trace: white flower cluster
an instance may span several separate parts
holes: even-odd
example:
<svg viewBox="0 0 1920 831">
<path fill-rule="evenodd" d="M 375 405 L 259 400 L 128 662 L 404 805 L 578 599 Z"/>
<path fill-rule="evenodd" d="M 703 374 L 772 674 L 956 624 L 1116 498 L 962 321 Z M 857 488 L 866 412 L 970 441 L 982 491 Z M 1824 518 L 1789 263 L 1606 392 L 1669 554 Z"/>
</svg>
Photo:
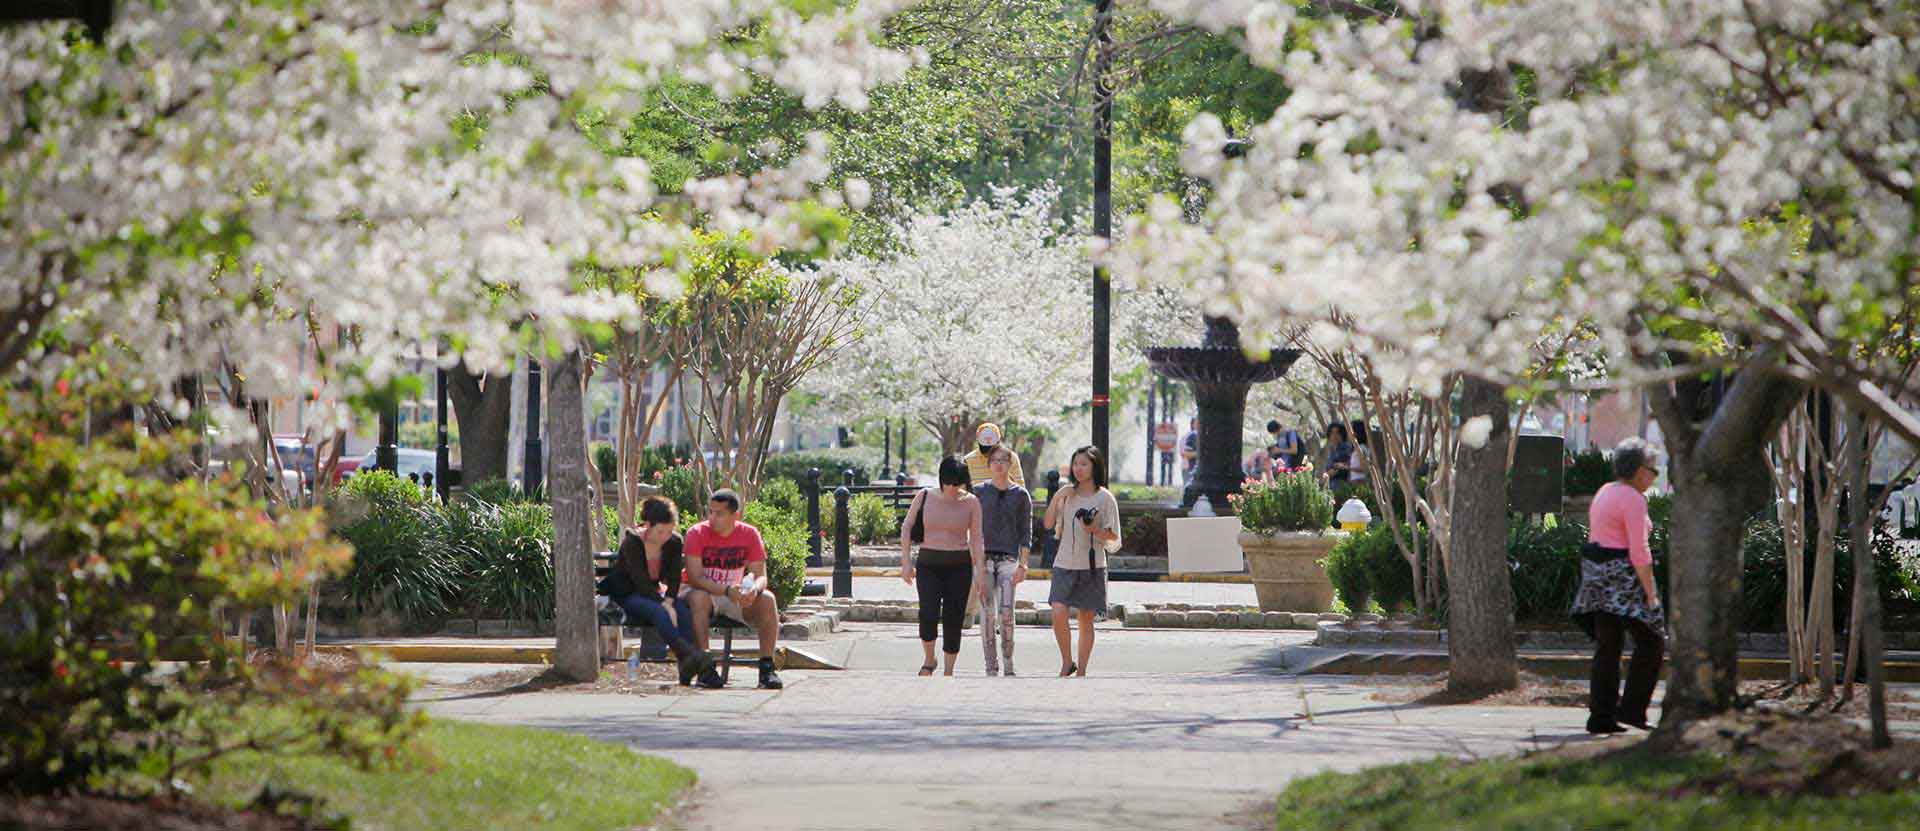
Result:
<svg viewBox="0 0 1920 831">
<path fill-rule="evenodd" d="M 815 104 L 863 105 L 867 87 L 897 79 L 920 58 L 878 48 L 869 37 L 900 1 L 872 0 L 805 15 L 783 0 L 521 0 L 344 0 L 319 5 L 237 0 L 134 0 L 122 4 L 102 46 L 91 45 L 61 24 L 14 25 L 0 30 L 0 321 L 0 368 L 16 379 L 46 381 L 69 370 L 72 349 L 95 345 L 135 382 L 159 386 L 182 373 L 233 367 L 255 396 L 300 395 L 325 382 L 337 394 L 383 380 L 421 354 L 497 368 L 525 349 L 529 320 L 542 335 L 570 340 L 577 325 L 637 314 L 632 300 L 582 287 L 581 264 L 651 266 L 687 237 L 687 227 L 647 213 L 655 199 L 645 162 L 608 155 L 582 116 L 617 109 L 667 75 L 739 89 L 751 69 Z M 686 191 L 716 227 L 777 246 L 805 237 L 788 212 L 827 177 L 825 145 L 817 138 L 792 166 L 741 179 L 690 183 Z M 32 345 L 51 335 L 66 347 L 43 352 Z M 319 346 L 322 363 L 302 358 L 302 343 Z"/>
<path fill-rule="evenodd" d="M 1402 7 L 1426 15 L 1416 23 L 1370 15 L 1307 14 L 1284 2 L 1159 3 L 1207 28 L 1238 27 L 1251 59 L 1281 74 L 1292 94 L 1270 119 L 1253 130 L 1245 158 L 1225 159 L 1220 121 L 1204 115 L 1189 126 L 1184 164 L 1216 187 L 1203 225 L 1188 224 L 1168 199 L 1133 220 L 1115 261 L 1119 273 L 1182 284 L 1197 301 L 1263 332 L 1307 321 L 1317 343 L 1365 348 L 1396 381 L 1422 389 L 1453 370 L 1504 380 L 1523 377 L 1540 344 L 1579 321 L 1592 328 L 1586 344 L 1623 383 L 1654 376 L 1674 354 L 1703 367 L 1728 358 L 1725 343 L 1781 349 L 1789 366 L 1837 386 L 1861 380 L 1896 386 L 1870 356 L 1894 331 L 1877 322 L 1911 311 L 1920 138 L 1920 3 L 1861 5 L 1835 0 L 1688 1 L 1647 4 L 1551 0 L 1493 3 L 1446 0 Z"/>
<path fill-rule="evenodd" d="M 862 339 L 808 383 L 812 391 L 825 395 L 827 404 L 852 419 L 902 414 L 928 425 L 968 419 L 1056 428 L 1064 410 L 1087 404 L 1091 397 L 1092 273 L 1087 237 L 1062 229 L 1058 188 L 1049 186 L 1024 193 L 1006 189 L 943 214 L 920 214 L 901 222 L 893 230 L 898 252 L 883 256 L 848 255 L 825 263 L 821 269 L 859 290 L 867 307 Z M 1199 337 L 1197 318 L 1186 332 L 1166 331 L 1187 309 L 1154 292 L 1129 292 L 1117 285 L 1113 294 L 1115 340 L 1111 373 L 1117 378 L 1139 369 L 1141 343 L 1159 340 L 1171 344 Z"/>
</svg>

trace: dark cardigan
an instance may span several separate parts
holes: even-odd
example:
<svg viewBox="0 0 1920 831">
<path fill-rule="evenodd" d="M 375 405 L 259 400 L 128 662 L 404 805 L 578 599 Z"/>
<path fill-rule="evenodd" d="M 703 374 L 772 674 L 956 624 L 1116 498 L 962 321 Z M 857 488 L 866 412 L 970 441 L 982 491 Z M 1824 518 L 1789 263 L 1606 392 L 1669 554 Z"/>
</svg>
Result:
<svg viewBox="0 0 1920 831">
<path fill-rule="evenodd" d="M 630 529 L 623 531 L 618 556 L 618 565 L 627 575 L 634 592 L 649 597 L 664 597 L 670 600 L 678 594 L 684 567 L 683 537 L 676 533 L 662 547 L 660 566 L 661 578 L 657 581 L 649 575 L 646 560 L 645 544 L 639 535 Z"/>
</svg>

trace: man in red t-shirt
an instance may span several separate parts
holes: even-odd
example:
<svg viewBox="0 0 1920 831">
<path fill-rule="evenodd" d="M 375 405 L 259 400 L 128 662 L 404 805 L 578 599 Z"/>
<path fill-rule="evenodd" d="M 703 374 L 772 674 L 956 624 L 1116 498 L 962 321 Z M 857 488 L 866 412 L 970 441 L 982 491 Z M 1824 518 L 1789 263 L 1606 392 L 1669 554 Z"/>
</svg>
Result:
<svg viewBox="0 0 1920 831">
<path fill-rule="evenodd" d="M 774 596 L 767 585 L 766 551 L 758 529 L 740 520 L 741 503 L 738 494 L 724 488 L 713 493 L 708 505 L 708 519 L 690 528 L 685 536 L 684 551 L 689 601 L 696 645 L 702 650 L 708 649 L 711 618 L 716 613 L 755 627 L 760 641 L 759 688 L 780 689 L 784 686 L 774 670 L 773 660 L 779 628 L 779 620 Z"/>
</svg>

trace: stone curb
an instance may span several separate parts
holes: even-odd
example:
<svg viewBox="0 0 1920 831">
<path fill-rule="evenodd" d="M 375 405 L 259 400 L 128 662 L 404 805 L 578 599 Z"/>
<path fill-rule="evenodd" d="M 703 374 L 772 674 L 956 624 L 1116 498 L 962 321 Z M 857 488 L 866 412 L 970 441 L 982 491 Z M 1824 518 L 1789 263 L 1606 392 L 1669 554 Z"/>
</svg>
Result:
<svg viewBox="0 0 1920 831">
<path fill-rule="evenodd" d="M 1404 622 L 1362 619 L 1347 623 L 1329 623 L 1318 627 L 1314 645 L 1324 647 L 1369 646 L 1405 646 L 1428 647 L 1447 644 L 1447 630 L 1415 628 Z M 1515 644 L 1518 648 L 1588 650 L 1593 643 L 1584 632 L 1559 630 L 1518 630 L 1515 635 Z M 1738 648 L 1743 651 L 1784 653 L 1787 649 L 1784 635 L 1777 633 L 1743 633 L 1738 636 Z M 1890 650 L 1920 650 L 1920 633 L 1890 632 L 1886 634 L 1886 648 Z"/>
<path fill-rule="evenodd" d="M 1230 573 L 1183 573 L 1179 574 L 1161 574 L 1152 582 L 1177 583 L 1252 584 L 1251 575 Z M 899 569 L 895 567 L 856 566 L 851 569 L 851 575 L 857 577 L 899 577 Z M 830 566 L 807 567 L 806 576 L 812 578 L 832 578 L 834 569 Z M 1050 580 L 1050 568 L 1030 568 L 1029 580 Z"/>
<path fill-rule="evenodd" d="M 780 640 L 813 640 L 822 638 L 837 630 L 842 616 L 840 612 L 827 610 L 796 603 L 787 610 L 788 619 L 781 624 L 779 636 Z"/>
<path fill-rule="evenodd" d="M 1125 628 L 1235 629 L 1311 631 L 1323 622 L 1345 621 L 1347 616 L 1329 613 L 1265 611 L 1252 607 L 1236 605 L 1171 603 L 1151 603 L 1146 605 L 1123 607 Z"/>
<path fill-rule="evenodd" d="M 865 600 L 806 598 L 788 609 L 790 613 L 800 610 L 819 609 L 836 616 L 836 621 L 855 622 L 904 623 L 918 623 L 919 603 L 913 600 Z M 1031 601 L 1016 601 L 1015 624 L 1025 626 L 1052 626 L 1052 613 L 1050 608 L 1038 606 Z M 1123 607 L 1115 605 L 1105 617 L 1118 620 L 1124 614 Z M 977 615 L 968 615 L 963 626 L 970 629 L 977 624 Z"/>
<path fill-rule="evenodd" d="M 1450 666 L 1449 655 L 1437 652 L 1402 653 L 1390 652 L 1350 652 L 1336 655 L 1316 661 L 1299 672 L 1303 675 L 1342 675 L 1347 676 L 1402 675 L 1434 676 L 1446 673 Z M 1582 655 L 1524 654 L 1519 656 L 1520 670 L 1532 674 L 1568 680 L 1588 679 L 1591 672 L 1591 657 Z M 1788 665 L 1784 658 L 1763 657 L 1740 657 L 1738 673 L 1742 679 L 1779 680 L 1785 679 Z M 1905 661 L 1889 661 L 1885 664 L 1887 681 L 1895 683 L 1920 683 L 1920 663 Z M 1672 669 L 1669 663 L 1663 670 L 1663 676 Z M 1631 658 L 1623 656 L 1623 663 Z"/>
<path fill-rule="evenodd" d="M 555 647 L 476 643 L 458 644 L 430 644 L 395 642 L 317 645 L 315 651 L 325 654 L 354 656 L 367 663 L 482 663 L 551 665 Z M 776 649 L 776 665 L 784 670 L 795 652 L 803 656 L 799 668 L 840 669 L 829 661 L 813 654 L 781 646 Z M 757 658 L 758 650 L 749 639 L 744 644 L 738 639 L 733 653 L 736 663 Z M 642 646 L 636 637 L 623 645 L 623 653 L 637 652 Z M 612 662 L 617 659 L 607 658 L 602 662 Z"/>
</svg>

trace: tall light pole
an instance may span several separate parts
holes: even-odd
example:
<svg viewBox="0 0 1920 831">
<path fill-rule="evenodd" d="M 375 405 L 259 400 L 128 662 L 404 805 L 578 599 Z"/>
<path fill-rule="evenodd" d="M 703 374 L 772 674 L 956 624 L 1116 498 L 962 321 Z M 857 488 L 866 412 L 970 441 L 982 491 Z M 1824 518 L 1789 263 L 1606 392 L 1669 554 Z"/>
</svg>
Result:
<svg viewBox="0 0 1920 831">
<path fill-rule="evenodd" d="M 1094 78 L 1096 101 L 1094 148 L 1094 234 L 1104 241 L 1111 241 L 1111 144 L 1112 92 L 1107 84 L 1112 55 L 1112 40 L 1110 32 L 1111 0 L 1097 0 L 1095 25 L 1097 33 Z M 1107 267 L 1096 264 L 1093 277 L 1092 442 L 1112 465 L 1109 445 L 1110 281 Z"/>
<path fill-rule="evenodd" d="M 538 360 L 530 358 L 528 366 L 528 383 L 526 399 L 526 415 L 527 419 L 523 471 L 523 493 L 532 494 L 542 486 L 541 400 L 542 388 L 542 369 Z"/>
</svg>

